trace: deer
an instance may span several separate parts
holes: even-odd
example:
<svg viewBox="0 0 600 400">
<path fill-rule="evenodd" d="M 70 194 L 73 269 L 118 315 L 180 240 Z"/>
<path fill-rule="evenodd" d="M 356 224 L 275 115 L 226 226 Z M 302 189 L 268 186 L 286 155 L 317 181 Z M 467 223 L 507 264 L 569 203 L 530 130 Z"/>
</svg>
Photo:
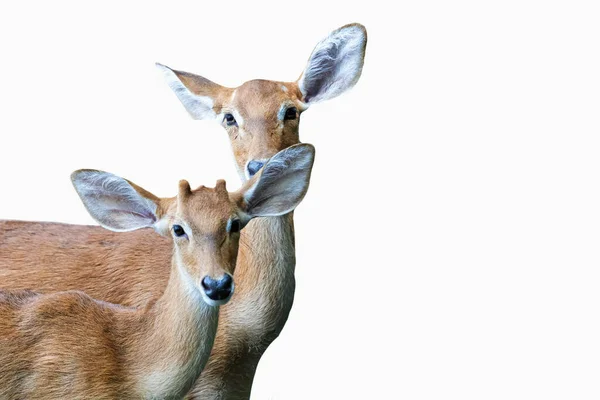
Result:
<svg viewBox="0 0 600 400">
<path fill-rule="evenodd" d="M 201 76 L 157 64 L 159 71 L 192 118 L 214 121 L 222 125 L 229 137 L 236 167 L 242 182 L 250 180 L 275 153 L 299 143 L 299 125 L 301 114 L 314 104 L 334 98 L 351 89 L 358 81 L 362 72 L 367 40 L 365 27 L 357 23 L 344 26 L 330 33 L 315 46 L 300 77 L 296 81 L 284 82 L 264 80 L 251 80 L 235 88 L 224 87 Z M 31 289 L 45 293 L 70 289 L 79 289 L 103 300 L 130 306 L 139 306 L 161 295 L 168 280 L 168 268 L 155 267 L 164 265 L 170 244 L 145 229 L 116 237 L 98 227 L 22 221 L 0 221 L 0 287 Z M 242 230 L 235 278 L 237 290 L 233 299 L 219 311 L 219 324 L 212 353 L 200 377 L 188 395 L 189 399 L 248 399 L 258 363 L 269 345 L 278 337 L 285 325 L 293 303 L 295 288 L 295 248 L 293 212 L 282 216 L 254 219 Z M 120 254 L 130 254 L 125 261 Z"/>
<path fill-rule="evenodd" d="M 78 170 L 72 174 L 72 182 L 89 213 L 103 227 L 115 232 L 125 232 L 149 228 L 170 239 L 173 246 L 169 268 L 169 280 L 161 297 L 141 307 L 129 307 L 97 300 L 80 291 L 69 291 L 41 294 L 30 291 L 0 291 L 0 399 L 34 398 L 39 399 L 77 398 L 112 399 L 129 398 L 170 399 L 182 398 L 198 378 L 209 357 L 216 335 L 219 308 L 232 298 L 235 286 L 232 278 L 236 264 L 241 230 L 254 218 L 287 214 L 297 206 L 307 192 L 314 156 L 313 146 L 300 144 L 282 151 L 268 161 L 263 171 L 237 191 L 227 192 L 225 181 L 219 180 L 214 188 L 200 187 L 192 191 L 188 181 L 180 180 L 177 197 L 160 198 L 127 180 L 106 172 L 94 170 Z"/>
</svg>

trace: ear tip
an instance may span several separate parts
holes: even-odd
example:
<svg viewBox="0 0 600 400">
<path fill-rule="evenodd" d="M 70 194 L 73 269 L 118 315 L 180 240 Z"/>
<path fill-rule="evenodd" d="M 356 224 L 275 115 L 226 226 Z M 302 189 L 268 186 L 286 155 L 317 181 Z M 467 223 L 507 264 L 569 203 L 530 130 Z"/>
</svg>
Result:
<svg viewBox="0 0 600 400">
<path fill-rule="evenodd" d="M 338 29 L 338 31 L 342 31 L 345 30 L 351 32 L 349 31 L 354 31 L 354 33 L 364 36 L 365 40 L 366 40 L 367 35 L 367 31 L 365 26 L 357 22 L 356 22 L 345 25 Z"/>
<path fill-rule="evenodd" d="M 80 174 L 85 172 L 85 169 L 81 169 L 73 171 L 70 175 L 71 180 L 75 180 Z"/>
<path fill-rule="evenodd" d="M 314 146 L 315 145 L 313 145 L 309 143 L 301 143 L 294 146 L 295 148 L 296 146 L 297 150 L 311 154 L 314 156 L 316 150 Z"/>
<path fill-rule="evenodd" d="M 72 184 L 75 184 L 77 181 L 80 175 L 80 172 L 83 170 L 79 170 L 72 172 L 70 175 L 70 179 Z"/>
<path fill-rule="evenodd" d="M 71 173 L 70 177 L 72 182 L 74 182 L 89 175 L 90 175 L 102 172 L 97 170 L 91 169 L 79 169 Z"/>
<path fill-rule="evenodd" d="M 279 152 L 274 158 L 280 159 L 281 158 L 299 161 L 301 160 L 308 161 L 311 165 L 314 161 L 315 155 L 315 149 L 314 145 L 307 143 L 300 143 L 291 146 Z"/>
<path fill-rule="evenodd" d="M 155 66 L 159 69 L 164 71 L 165 70 L 172 70 L 171 68 L 161 63 L 157 62 L 155 62 Z"/>
<path fill-rule="evenodd" d="M 348 28 L 357 28 L 366 33 L 366 27 L 362 24 L 357 22 L 353 22 L 343 26 L 341 29 Z"/>
</svg>

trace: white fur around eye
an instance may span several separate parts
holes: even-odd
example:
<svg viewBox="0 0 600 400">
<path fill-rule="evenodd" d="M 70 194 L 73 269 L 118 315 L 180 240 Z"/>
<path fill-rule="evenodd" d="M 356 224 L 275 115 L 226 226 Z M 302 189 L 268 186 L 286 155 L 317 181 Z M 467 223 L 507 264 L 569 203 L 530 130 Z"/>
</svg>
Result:
<svg viewBox="0 0 600 400">
<path fill-rule="evenodd" d="M 243 118 L 237 110 L 232 110 L 231 113 L 234 117 L 238 125 L 238 127 L 240 127 L 244 125 L 244 120 Z"/>
<path fill-rule="evenodd" d="M 280 107 L 278 113 L 278 119 L 279 121 L 283 121 L 285 117 L 287 110 L 288 109 L 295 106 L 293 103 L 289 102 L 284 102 Z"/>
<path fill-rule="evenodd" d="M 155 231 L 161 235 L 166 236 L 169 234 L 169 223 L 168 219 L 164 218 L 163 218 L 159 220 L 153 226 Z"/>
</svg>

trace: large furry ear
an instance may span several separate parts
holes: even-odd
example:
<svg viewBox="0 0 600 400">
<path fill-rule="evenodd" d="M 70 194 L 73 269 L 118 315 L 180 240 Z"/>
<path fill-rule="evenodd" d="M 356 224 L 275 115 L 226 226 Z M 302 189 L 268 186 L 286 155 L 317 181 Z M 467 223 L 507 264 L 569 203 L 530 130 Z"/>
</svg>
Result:
<svg viewBox="0 0 600 400">
<path fill-rule="evenodd" d="M 297 144 L 281 151 L 272 157 L 260 171 L 250 179 L 238 193 L 242 195 L 242 211 L 246 213 L 249 219 L 255 217 L 284 215 L 294 210 L 304 197 L 308 189 L 312 167 L 314 162 L 315 148 L 309 144 Z"/>
<path fill-rule="evenodd" d="M 157 68 L 162 72 L 167 83 L 192 117 L 197 120 L 206 119 L 212 119 L 216 118 L 216 113 L 214 107 L 217 102 L 222 91 L 227 89 L 203 77 L 186 72 L 174 70 L 162 64 L 156 63 Z"/>
<path fill-rule="evenodd" d="M 79 170 L 72 173 L 71 180 L 76 190 L 89 213 L 104 228 L 115 231 L 130 231 L 147 227 L 153 227 L 158 220 L 158 211 L 160 203 L 160 199 L 147 191 L 124 179 L 106 172 L 94 170 Z"/>
<path fill-rule="evenodd" d="M 327 37 L 318 43 L 312 53 L 305 69 L 298 81 L 298 85 L 305 103 L 313 103 L 333 98 L 353 87 L 361 76 L 367 40 L 366 28 L 362 25 L 357 23 L 344 26 L 334 31 Z"/>
</svg>

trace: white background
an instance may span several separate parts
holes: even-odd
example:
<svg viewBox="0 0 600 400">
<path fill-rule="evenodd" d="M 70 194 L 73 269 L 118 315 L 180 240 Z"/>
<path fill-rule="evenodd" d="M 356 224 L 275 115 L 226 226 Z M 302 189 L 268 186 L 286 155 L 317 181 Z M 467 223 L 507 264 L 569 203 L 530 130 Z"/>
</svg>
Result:
<svg viewBox="0 0 600 400">
<path fill-rule="evenodd" d="M 225 131 L 214 123 L 192 121 L 153 65 L 156 61 L 204 76 L 223 85 L 236 86 L 249 79 L 296 80 L 315 44 L 333 29 L 350 22 L 362 22 L 370 33 L 363 76 L 352 92 L 306 111 L 301 120 L 301 139 L 317 146 L 317 159 L 308 196 L 297 211 L 297 289 L 294 306 L 285 330 L 263 357 L 255 381 L 252 399 L 598 399 L 600 395 L 600 192 L 599 188 L 600 14 L 591 1 L 461 1 L 379 2 L 371 0 L 363 2 L 166 2 L 3 2 L 0 6 L 0 165 L 2 218 L 91 223 L 69 182 L 69 172 L 79 168 L 101 168 L 128 178 L 159 195 L 173 196 L 180 178 L 212 186 L 217 178 L 226 178 L 231 190 L 239 185 Z"/>
</svg>

